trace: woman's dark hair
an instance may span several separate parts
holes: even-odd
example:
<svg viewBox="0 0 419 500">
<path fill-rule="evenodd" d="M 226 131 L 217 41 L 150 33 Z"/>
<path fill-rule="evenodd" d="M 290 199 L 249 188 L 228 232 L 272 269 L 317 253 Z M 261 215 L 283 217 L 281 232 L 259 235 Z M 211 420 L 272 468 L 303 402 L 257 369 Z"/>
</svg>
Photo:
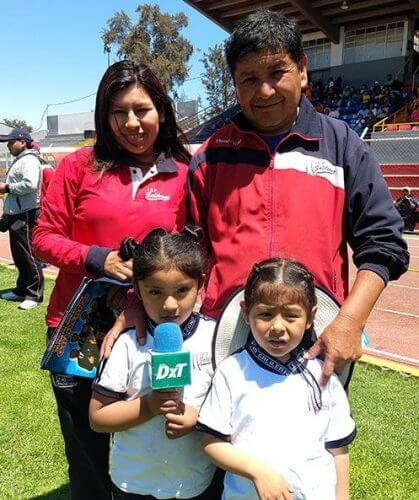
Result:
<svg viewBox="0 0 419 500">
<path fill-rule="evenodd" d="M 233 80 L 237 61 L 242 57 L 249 53 L 256 52 L 267 49 L 280 49 L 286 52 L 295 63 L 299 65 L 304 54 L 301 32 L 297 24 L 293 19 L 287 18 L 278 12 L 266 10 L 259 10 L 239 22 L 226 44 L 226 58 Z"/>
<path fill-rule="evenodd" d="M 149 95 L 159 114 L 164 115 L 164 122 L 160 123 L 159 132 L 154 145 L 154 154 L 165 153 L 166 156 L 172 156 L 179 161 L 189 163 L 191 156 L 184 146 L 186 139 L 177 125 L 172 101 L 156 76 L 146 64 L 138 64 L 128 60 L 123 60 L 111 65 L 104 74 L 99 85 L 96 100 L 95 114 L 96 142 L 94 147 L 95 169 L 103 172 L 116 168 L 121 161 L 125 161 L 130 158 L 130 153 L 123 150 L 115 139 L 109 124 L 109 113 L 112 101 L 117 93 L 133 84 L 141 85 Z"/>
<path fill-rule="evenodd" d="M 273 258 L 262 261 L 254 265 L 246 283 L 244 295 L 244 300 L 248 311 L 256 303 L 262 300 L 267 294 L 275 299 L 279 294 L 283 292 L 290 295 L 296 302 L 301 304 L 310 316 L 313 308 L 317 302 L 315 291 L 314 278 L 304 265 L 292 259 Z"/>
<path fill-rule="evenodd" d="M 202 229 L 194 226 L 186 226 L 182 232 L 170 234 L 165 229 L 161 228 L 153 230 L 146 236 L 142 242 L 138 244 L 131 238 L 124 239 L 120 247 L 119 254 L 123 260 L 128 260 L 133 257 L 133 281 L 144 280 L 153 272 L 175 268 L 193 279 L 196 279 L 200 288 L 203 284 L 203 276 L 205 269 L 205 259 L 200 249 L 200 243 L 203 233 Z"/>
</svg>

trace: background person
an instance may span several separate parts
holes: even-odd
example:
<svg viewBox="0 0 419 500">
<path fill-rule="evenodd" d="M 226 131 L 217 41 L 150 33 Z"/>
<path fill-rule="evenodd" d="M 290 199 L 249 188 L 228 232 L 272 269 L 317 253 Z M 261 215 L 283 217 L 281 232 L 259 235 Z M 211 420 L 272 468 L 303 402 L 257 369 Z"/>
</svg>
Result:
<svg viewBox="0 0 419 500">
<path fill-rule="evenodd" d="M 13 215 L 12 223 L 9 228 L 10 247 L 14 262 L 18 271 L 16 286 L 13 290 L 1 294 L 1 299 L 21 301 L 18 307 L 23 310 L 32 309 L 43 301 L 44 282 L 41 264 L 34 255 L 32 247 L 32 235 L 39 213 L 39 206 L 41 175 L 41 166 L 38 152 L 32 148 L 32 137 L 26 129 L 13 129 L 10 134 L 0 136 L 0 142 L 6 142 L 11 155 L 16 157 L 7 171 L 5 183 L 0 183 L 0 194 L 6 194 L 3 210 L 4 214 Z"/>
<path fill-rule="evenodd" d="M 405 187 L 402 191 L 402 196 L 395 201 L 394 205 L 402 218 L 404 223 L 404 231 L 414 231 L 416 223 L 416 212 L 419 205 L 419 201 L 412 195 L 409 187 Z"/>
<path fill-rule="evenodd" d="M 42 213 L 34 235 L 35 251 L 40 258 L 60 269 L 51 297 L 46 318 L 49 336 L 59 323 L 65 309 L 85 275 L 96 277 L 104 275 L 122 280 L 132 278 L 132 263 L 123 261 L 116 249 L 124 237 L 132 237 L 139 241 L 154 227 L 163 227 L 170 232 L 183 227 L 185 220 L 185 208 L 187 163 L 190 157 L 180 138 L 171 101 L 158 79 L 147 66 L 122 60 L 109 67 L 99 84 L 95 111 L 96 143 L 94 147 L 81 149 L 65 157 L 57 167 L 42 207 Z M 72 499 L 110 499 L 110 483 L 108 473 L 109 435 L 92 432 L 88 419 L 88 407 L 91 395 L 91 380 L 52 374 L 52 381 L 67 455 Z"/>
</svg>

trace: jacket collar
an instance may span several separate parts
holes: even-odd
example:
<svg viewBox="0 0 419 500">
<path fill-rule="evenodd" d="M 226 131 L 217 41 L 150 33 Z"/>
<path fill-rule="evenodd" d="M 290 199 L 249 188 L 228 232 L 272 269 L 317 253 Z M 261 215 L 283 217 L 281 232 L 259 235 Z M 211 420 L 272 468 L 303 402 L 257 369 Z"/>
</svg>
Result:
<svg viewBox="0 0 419 500">
<path fill-rule="evenodd" d="M 156 168 L 159 173 L 174 173 L 178 171 L 179 169 L 178 165 L 172 157 L 166 157 L 164 153 L 162 153 L 157 157 L 156 162 Z"/>
<path fill-rule="evenodd" d="M 37 156 L 39 159 L 40 155 L 39 152 L 34 149 L 30 149 L 30 148 L 22 151 L 19 155 L 15 157 L 15 160 L 17 160 L 27 155 Z"/>
<path fill-rule="evenodd" d="M 284 140 L 292 136 L 297 136 L 301 139 L 306 141 L 321 140 L 322 138 L 320 117 L 318 112 L 317 112 L 304 94 L 302 94 L 299 107 L 299 113 L 296 121 L 290 131 L 283 139 Z M 244 132 L 250 132 L 257 133 L 253 127 L 244 115 L 242 111 L 233 116 L 232 121 L 238 129 Z"/>
<path fill-rule="evenodd" d="M 160 153 L 155 160 L 154 164 L 152 167 L 153 171 L 159 173 L 175 173 L 179 171 L 179 167 L 175 160 L 171 157 L 166 156 L 164 153 Z M 140 164 L 135 162 L 135 159 L 130 158 L 126 158 L 123 162 L 125 165 L 133 167 L 140 167 Z"/>
</svg>

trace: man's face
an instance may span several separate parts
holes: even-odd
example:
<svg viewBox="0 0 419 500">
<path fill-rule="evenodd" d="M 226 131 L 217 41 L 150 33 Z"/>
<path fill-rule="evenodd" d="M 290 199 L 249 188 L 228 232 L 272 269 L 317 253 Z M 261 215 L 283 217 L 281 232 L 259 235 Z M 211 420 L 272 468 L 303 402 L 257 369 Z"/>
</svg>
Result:
<svg viewBox="0 0 419 500">
<path fill-rule="evenodd" d="M 264 50 L 247 54 L 239 59 L 236 65 L 234 78 L 238 101 L 240 102 L 244 114 L 259 133 L 270 135 L 274 135 L 286 132 L 291 128 L 297 116 L 297 110 L 301 95 L 301 89 L 307 85 L 307 57 L 303 57 L 299 65 L 294 62 L 286 51 L 278 50 Z"/>
<path fill-rule="evenodd" d="M 13 156 L 17 156 L 26 149 L 26 145 L 25 141 L 21 140 L 12 140 L 8 141 L 7 146 L 10 152 Z"/>
</svg>

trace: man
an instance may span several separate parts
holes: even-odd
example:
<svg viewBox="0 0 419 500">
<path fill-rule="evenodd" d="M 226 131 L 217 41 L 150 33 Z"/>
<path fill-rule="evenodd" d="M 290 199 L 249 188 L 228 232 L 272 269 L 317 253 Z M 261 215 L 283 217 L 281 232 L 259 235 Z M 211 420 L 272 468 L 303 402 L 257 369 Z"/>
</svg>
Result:
<svg viewBox="0 0 419 500">
<path fill-rule="evenodd" d="M 403 220 L 404 226 L 404 231 L 413 232 L 415 228 L 416 222 L 416 211 L 419 206 L 419 201 L 412 195 L 409 187 L 404 187 L 402 191 L 402 196 L 397 199 L 394 204 L 395 207 L 399 213 Z"/>
<path fill-rule="evenodd" d="M 344 122 L 330 119 L 316 111 L 302 93 L 307 83 L 307 58 L 303 52 L 301 35 L 295 23 L 275 12 L 259 11 L 238 24 L 226 47 L 226 55 L 242 110 L 225 126 L 206 141 L 195 155 L 191 165 L 192 212 L 195 222 L 205 228 L 211 265 L 202 312 L 216 318 L 232 292 L 243 284 L 253 264 L 263 259 L 276 256 L 294 258 L 304 263 L 315 275 L 317 284 L 330 292 L 342 305 L 340 312 L 309 352 L 311 359 L 323 352 L 325 359 L 321 384 L 325 384 L 333 370 L 341 371 L 345 364 L 361 356 L 360 334 L 375 303 L 388 281 L 397 278 L 407 269 L 408 255 L 405 242 L 401 238 L 402 221 L 394 208 L 378 164 L 368 148 Z M 359 270 L 349 293 L 347 242 L 354 249 L 353 259 Z"/>
<path fill-rule="evenodd" d="M 13 216 L 13 222 L 9 228 L 10 246 L 13 258 L 19 274 L 15 288 L 11 291 L 1 294 L 1 299 L 21 301 L 19 308 L 23 310 L 32 309 L 42 302 L 44 283 L 42 271 L 40 263 L 33 254 L 32 247 L 32 231 L 36 223 L 39 210 L 39 194 L 41 174 L 41 167 L 38 153 L 32 149 L 32 138 L 26 129 L 13 129 L 9 135 L 0 135 L 0 142 L 7 142 L 7 146 L 10 152 L 15 158 L 12 164 L 8 170 L 5 183 L 0 183 L 0 194 L 6 194 L 4 205 L 4 213 Z"/>
</svg>

